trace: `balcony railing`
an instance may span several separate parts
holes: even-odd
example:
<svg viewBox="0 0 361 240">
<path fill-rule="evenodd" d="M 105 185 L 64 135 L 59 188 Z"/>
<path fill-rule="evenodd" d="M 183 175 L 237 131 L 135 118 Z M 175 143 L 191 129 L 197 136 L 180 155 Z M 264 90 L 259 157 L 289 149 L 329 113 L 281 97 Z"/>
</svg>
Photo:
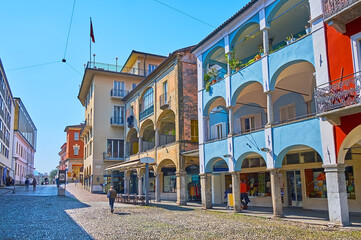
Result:
<svg viewBox="0 0 361 240">
<path fill-rule="evenodd" d="M 94 62 L 88 62 L 86 68 L 89 69 L 94 69 L 107 71 L 116 72 L 128 73 L 129 74 L 141 76 L 145 76 L 149 75 L 150 71 L 144 70 L 146 69 L 134 68 L 126 67 L 119 65 L 108 64 L 104 63 Z"/>
<path fill-rule="evenodd" d="M 111 97 L 125 97 L 129 92 L 128 90 L 116 89 L 111 89 Z"/>
<path fill-rule="evenodd" d="M 164 109 L 169 108 L 170 104 L 170 95 L 169 97 L 167 93 L 165 93 L 159 96 L 159 105 L 161 109 Z"/>
<path fill-rule="evenodd" d="M 152 142 L 142 141 L 142 145 L 143 143 L 142 148 L 143 146 L 142 150 L 145 151 L 152 149 L 154 149 L 155 145 L 155 142 Z"/>
<path fill-rule="evenodd" d="M 175 135 L 160 135 L 159 138 L 159 144 L 160 146 L 165 145 L 170 143 L 175 142 Z"/>
<path fill-rule="evenodd" d="M 340 12 L 346 8 L 359 1 L 361 0 L 323 0 L 323 8 L 325 20 L 336 14 Z"/>
<path fill-rule="evenodd" d="M 124 118 L 122 117 L 111 117 L 110 122 L 111 125 L 124 125 Z"/>
<path fill-rule="evenodd" d="M 326 112 L 353 105 L 361 102 L 361 96 L 360 98 L 361 90 L 361 76 L 358 72 L 358 74 L 353 74 L 340 79 L 338 79 L 329 83 L 318 86 L 315 88 L 315 92 L 316 108 L 317 114 L 321 114 Z"/>
<path fill-rule="evenodd" d="M 148 116 L 152 114 L 153 114 L 154 110 L 154 105 L 153 105 L 149 107 L 141 112 L 140 111 L 139 117 L 140 121 L 142 120 Z"/>
</svg>

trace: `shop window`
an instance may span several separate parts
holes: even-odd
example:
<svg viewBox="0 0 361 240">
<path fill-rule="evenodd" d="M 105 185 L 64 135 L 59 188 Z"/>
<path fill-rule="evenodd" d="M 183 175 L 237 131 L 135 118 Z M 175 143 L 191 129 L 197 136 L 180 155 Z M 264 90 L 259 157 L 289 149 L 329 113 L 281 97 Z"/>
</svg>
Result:
<svg viewBox="0 0 361 240">
<path fill-rule="evenodd" d="M 303 159 L 304 163 L 311 163 L 315 162 L 316 156 L 316 155 L 314 151 L 309 151 L 311 152 L 303 152 L 302 151 L 301 156 L 303 156 Z"/>
<path fill-rule="evenodd" d="M 191 165 L 186 168 L 186 180 L 188 196 L 188 200 L 191 201 L 197 201 L 201 200 L 201 190 L 199 172 L 199 167 L 196 165 Z"/>
<path fill-rule="evenodd" d="M 286 157 L 286 163 L 284 164 L 298 164 L 300 163 L 299 154 L 300 153 L 296 153 L 294 154 L 287 154 Z"/>
<path fill-rule="evenodd" d="M 243 181 L 244 179 L 247 186 L 249 196 L 271 196 L 271 188 L 270 175 L 269 171 L 264 173 L 241 173 L 241 178 Z"/>
<path fill-rule="evenodd" d="M 326 177 L 324 171 L 325 170 L 321 168 L 319 169 L 305 169 L 306 189 L 306 196 L 309 198 L 327 198 Z"/>
<path fill-rule="evenodd" d="M 163 192 L 166 193 L 175 193 L 176 191 L 176 177 L 175 173 L 176 169 L 174 168 L 164 168 L 162 169 L 163 175 Z"/>
<path fill-rule="evenodd" d="M 353 167 L 351 166 L 345 168 L 346 182 L 346 186 L 348 199 L 356 199 L 355 188 L 354 178 L 353 171 Z"/>
<path fill-rule="evenodd" d="M 149 172 L 149 191 L 151 192 L 155 192 L 155 176 L 153 172 Z"/>
<path fill-rule="evenodd" d="M 266 165 L 265 161 L 261 158 L 248 158 L 243 160 L 242 167 L 240 168 L 249 168 L 258 167 L 262 167 L 266 166 Z"/>
</svg>

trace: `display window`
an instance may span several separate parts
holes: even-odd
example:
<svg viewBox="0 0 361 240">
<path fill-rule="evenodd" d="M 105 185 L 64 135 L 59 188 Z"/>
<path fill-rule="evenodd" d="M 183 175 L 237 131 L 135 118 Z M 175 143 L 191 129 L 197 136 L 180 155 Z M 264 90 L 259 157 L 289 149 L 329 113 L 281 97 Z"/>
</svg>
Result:
<svg viewBox="0 0 361 240">
<path fill-rule="evenodd" d="M 149 191 L 151 192 L 155 192 L 155 176 L 153 172 L 149 172 Z"/>
<path fill-rule="evenodd" d="M 201 198 L 201 190 L 199 172 L 199 167 L 196 165 L 191 165 L 186 168 L 186 180 L 188 196 L 188 200 L 191 201 L 199 201 Z"/>
<path fill-rule="evenodd" d="M 327 198 L 326 175 L 325 177 L 324 169 L 320 168 L 321 169 L 305 169 L 306 187 L 306 196 L 309 198 Z"/>
<path fill-rule="evenodd" d="M 318 162 L 322 163 L 322 159 L 320 155 L 315 151 L 305 151 L 307 152 L 291 153 L 285 155 L 287 156 L 284 157 L 282 165 L 300 164 L 307 163 L 313 163 Z"/>
<path fill-rule="evenodd" d="M 242 173 L 240 174 L 241 180 L 244 180 L 247 186 L 248 191 L 248 195 L 251 196 L 257 197 L 258 196 L 271 196 L 271 187 L 270 174 L 269 172 L 265 172 L 263 173 Z"/>
<path fill-rule="evenodd" d="M 355 189 L 355 185 L 353 171 L 353 167 L 351 166 L 345 168 L 346 182 L 346 186 L 348 199 L 356 199 Z"/>
<path fill-rule="evenodd" d="M 166 193 L 175 193 L 176 191 L 176 173 L 175 175 L 176 169 L 174 168 L 164 168 L 162 169 L 163 175 L 163 192 Z"/>
</svg>

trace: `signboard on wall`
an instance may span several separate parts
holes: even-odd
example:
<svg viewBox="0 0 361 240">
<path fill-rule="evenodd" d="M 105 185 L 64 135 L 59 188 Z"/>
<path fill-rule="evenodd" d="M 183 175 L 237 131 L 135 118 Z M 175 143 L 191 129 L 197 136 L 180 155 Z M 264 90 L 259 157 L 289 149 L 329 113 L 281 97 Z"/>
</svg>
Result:
<svg viewBox="0 0 361 240">
<path fill-rule="evenodd" d="M 66 182 L 66 170 L 59 170 L 59 184 L 65 184 Z"/>
</svg>

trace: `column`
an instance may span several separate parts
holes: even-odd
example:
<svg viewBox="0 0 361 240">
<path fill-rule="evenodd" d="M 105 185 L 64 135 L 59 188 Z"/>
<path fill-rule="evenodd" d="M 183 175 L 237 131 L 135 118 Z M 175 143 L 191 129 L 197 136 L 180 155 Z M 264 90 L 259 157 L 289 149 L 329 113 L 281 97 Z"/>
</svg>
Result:
<svg viewBox="0 0 361 240">
<path fill-rule="evenodd" d="M 155 177 L 155 198 L 156 202 L 160 202 L 161 201 L 160 198 L 161 193 L 160 184 L 160 175 L 162 174 L 158 173 L 157 173 Z"/>
<path fill-rule="evenodd" d="M 279 218 L 283 217 L 283 210 L 281 194 L 280 183 L 280 177 L 279 177 L 277 169 L 270 169 L 271 187 L 272 200 L 273 210 L 273 217 L 275 218 Z"/>
<path fill-rule="evenodd" d="M 130 194 L 130 177 L 124 177 L 124 193 L 126 194 Z"/>
<path fill-rule="evenodd" d="M 142 138 L 143 137 L 139 137 L 138 142 L 139 147 L 138 145 L 138 151 L 139 153 L 143 151 Z"/>
<path fill-rule="evenodd" d="M 267 93 L 267 119 L 268 121 L 266 126 L 271 126 L 273 123 L 273 111 L 272 96 L 272 92 L 270 91 L 268 92 Z"/>
<path fill-rule="evenodd" d="M 155 131 L 155 148 L 159 146 L 159 131 L 157 128 Z"/>
<path fill-rule="evenodd" d="M 231 106 L 228 108 L 229 112 L 229 134 L 227 135 L 232 136 L 234 134 L 234 130 L 233 119 L 233 107 Z"/>
<path fill-rule="evenodd" d="M 177 172 L 176 171 L 176 176 L 177 194 L 177 204 L 180 205 L 185 205 L 187 204 L 186 197 L 186 172 L 182 170 L 181 170 Z"/>
<path fill-rule="evenodd" d="M 138 195 L 143 195 L 143 178 L 141 174 L 139 174 L 137 175 L 138 179 Z"/>
<path fill-rule="evenodd" d="M 347 192 L 346 188 L 345 169 L 345 164 L 332 164 L 330 165 L 323 165 L 326 174 L 327 190 L 327 195 L 329 216 L 330 222 L 334 223 L 338 225 L 345 226 L 350 224 L 349 219 L 349 214 Z"/>
<path fill-rule="evenodd" d="M 262 29 L 263 33 L 263 43 L 264 53 L 265 55 L 269 53 L 269 44 L 268 29 L 267 27 L 266 27 Z"/>
<path fill-rule="evenodd" d="M 204 138 L 204 142 L 208 141 L 210 137 L 209 130 L 210 132 L 209 123 L 209 117 L 205 117 L 204 115 L 203 120 L 203 124 Z"/>
<path fill-rule="evenodd" d="M 241 205 L 240 188 L 240 176 L 238 172 L 232 172 L 232 189 L 234 204 L 234 212 L 241 212 Z"/>
<path fill-rule="evenodd" d="M 111 186 L 114 186 L 114 171 L 111 171 Z"/>
<path fill-rule="evenodd" d="M 206 173 L 202 173 L 204 174 L 200 174 L 201 192 L 202 209 L 208 209 L 212 208 L 212 197 L 211 180 L 212 174 Z"/>
</svg>

